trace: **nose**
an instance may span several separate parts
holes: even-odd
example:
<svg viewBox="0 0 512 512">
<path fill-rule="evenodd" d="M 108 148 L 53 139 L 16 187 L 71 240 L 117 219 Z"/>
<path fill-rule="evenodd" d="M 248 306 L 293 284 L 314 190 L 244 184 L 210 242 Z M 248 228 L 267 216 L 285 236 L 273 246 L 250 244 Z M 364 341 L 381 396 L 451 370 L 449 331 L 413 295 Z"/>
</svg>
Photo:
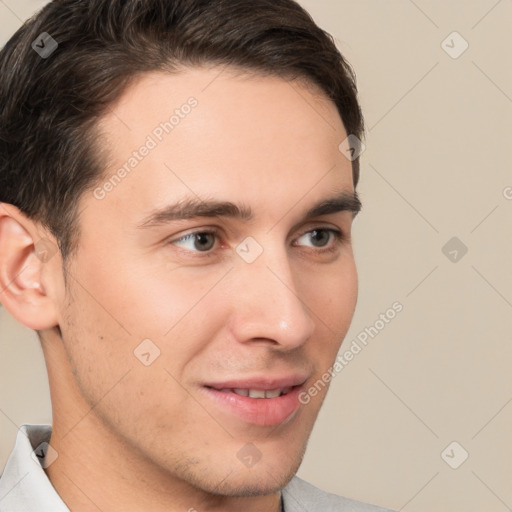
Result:
<svg viewBox="0 0 512 512">
<path fill-rule="evenodd" d="M 300 276 L 295 274 L 286 253 L 287 248 L 283 247 L 272 251 L 267 247 L 255 262 L 249 263 L 239 260 L 230 274 L 232 295 L 233 299 L 230 326 L 233 335 L 239 342 L 265 341 L 283 350 L 291 350 L 304 344 L 312 335 L 315 328 L 314 315 L 306 304 L 306 298 L 301 296 L 300 283 L 297 282 Z"/>
</svg>

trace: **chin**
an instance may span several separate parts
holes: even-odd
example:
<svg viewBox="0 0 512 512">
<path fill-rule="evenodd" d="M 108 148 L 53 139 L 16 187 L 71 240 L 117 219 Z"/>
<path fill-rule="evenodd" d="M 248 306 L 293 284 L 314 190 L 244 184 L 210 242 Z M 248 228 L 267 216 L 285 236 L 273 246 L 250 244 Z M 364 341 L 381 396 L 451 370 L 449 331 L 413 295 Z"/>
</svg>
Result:
<svg viewBox="0 0 512 512">
<path fill-rule="evenodd" d="M 261 496 L 273 494 L 278 492 L 288 484 L 295 474 L 295 472 L 290 472 L 285 474 L 281 473 L 274 476 L 266 472 L 264 476 L 259 472 L 247 476 L 231 474 L 222 484 L 216 486 L 211 489 L 204 489 L 214 495 L 229 497 L 248 497 Z"/>
<path fill-rule="evenodd" d="M 187 474 L 187 480 L 196 487 L 213 495 L 229 497 L 249 497 L 269 495 L 280 491 L 292 480 L 301 465 L 305 450 L 305 446 L 292 460 L 288 459 L 283 465 L 283 459 L 274 461 L 270 464 L 264 464 L 262 460 L 251 468 L 246 468 L 238 464 L 230 468 L 225 467 L 225 471 L 221 475 L 218 466 L 217 470 L 209 471 L 205 474 L 200 475 L 196 472 Z"/>
</svg>

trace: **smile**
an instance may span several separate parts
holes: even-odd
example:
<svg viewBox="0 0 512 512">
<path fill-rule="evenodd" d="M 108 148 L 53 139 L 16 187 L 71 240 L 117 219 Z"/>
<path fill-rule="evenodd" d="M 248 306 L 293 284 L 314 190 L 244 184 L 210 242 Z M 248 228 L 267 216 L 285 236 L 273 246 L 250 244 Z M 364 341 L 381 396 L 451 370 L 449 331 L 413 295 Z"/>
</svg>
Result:
<svg viewBox="0 0 512 512">
<path fill-rule="evenodd" d="M 245 424 L 250 424 L 258 426 L 275 426 L 292 420 L 299 412 L 301 404 L 298 398 L 300 393 L 303 389 L 303 385 L 295 385 L 297 386 L 277 387 L 270 389 L 246 388 L 216 388 L 208 386 L 202 386 L 202 391 L 213 405 L 216 412 L 232 420 L 240 420 Z"/>
<path fill-rule="evenodd" d="M 229 393 L 234 393 L 241 396 L 253 398 L 257 399 L 272 398 L 276 398 L 289 393 L 292 388 L 293 387 L 289 386 L 285 388 L 279 388 L 271 390 L 251 389 L 243 389 L 239 388 L 227 389 L 222 389 L 219 391 Z"/>
</svg>

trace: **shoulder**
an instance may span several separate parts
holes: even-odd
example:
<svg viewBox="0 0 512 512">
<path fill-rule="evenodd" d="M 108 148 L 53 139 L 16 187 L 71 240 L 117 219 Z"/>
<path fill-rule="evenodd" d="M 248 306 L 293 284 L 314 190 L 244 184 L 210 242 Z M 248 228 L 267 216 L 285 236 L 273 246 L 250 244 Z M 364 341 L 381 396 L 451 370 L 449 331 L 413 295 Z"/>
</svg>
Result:
<svg viewBox="0 0 512 512">
<path fill-rule="evenodd" d="M 295 476 L 283 490 L 283 497 L 285 512 L 328 512 L 333 511 L 356 512 L 393 512 L 388 509 L 350 499 L 322 491 L 311 484 Z"/>
</svg>

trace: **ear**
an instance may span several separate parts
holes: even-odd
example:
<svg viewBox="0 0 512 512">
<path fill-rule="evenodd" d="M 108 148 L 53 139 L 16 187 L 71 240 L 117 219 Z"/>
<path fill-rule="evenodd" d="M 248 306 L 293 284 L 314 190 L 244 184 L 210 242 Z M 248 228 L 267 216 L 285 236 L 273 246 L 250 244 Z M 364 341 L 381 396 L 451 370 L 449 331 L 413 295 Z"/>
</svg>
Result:
<svg viewBox="0 0 512 512">
<path fill-rule="evenodd" d="M 58 272 L 62 272 L 62 267 L 59 263 L 60 253 L 53 237 L 46 235 L 36 224 L 21 213 L 19 209 L 9 203 L 0 203 L 0 301 L 16 320 L 34 330 L 45 330 L 58 325 L 58 313 L 55 300 Z"/>
</svg>

